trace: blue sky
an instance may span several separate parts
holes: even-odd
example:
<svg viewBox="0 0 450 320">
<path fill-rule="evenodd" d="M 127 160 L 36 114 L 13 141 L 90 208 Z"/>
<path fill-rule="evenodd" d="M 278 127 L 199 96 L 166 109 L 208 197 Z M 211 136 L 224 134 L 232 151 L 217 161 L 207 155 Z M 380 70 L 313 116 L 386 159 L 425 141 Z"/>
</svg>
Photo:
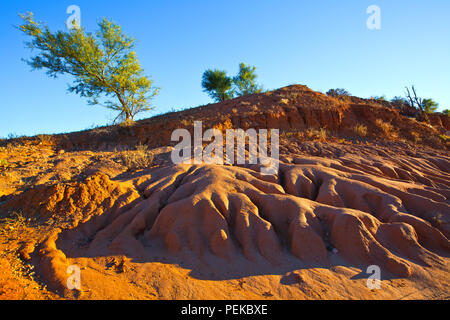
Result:
<svg viewBox="0 0 450 320">
<path fill-rule="evenodd" d="M 29 66 L 20 60 L 29 57 L 31 53 L 22 43 L 27 39 L 13 26 L 21 23 L 18 12 L 33 11 L 37 21 L 46 21 L 53 30 L 65 28 L 67 6 L 74 4 L 81 8 L 82 26 L 88 31 L 95 31 L 98 20 L 105 16 L 122 25 L 125 32 L 137 39 L 137 52 L 145 73 L 155 81 L 155 85 L 163 89 L 153 103 L 157 110 L 140 116 L 145 118 L 174 109 L 188 108 L 210 103 L 210 98 L 201 89 L 201 74 L 208 68 L 226 69 L 231 75 L 236 74 L 240 61 L 257 66 L 260 83 L 267 89 L 274 89 L 295 83 L 304 84 L 315 90 L 326 92 L 330 88 L 345 88 L 354 95 L 365 97 L 384 94 L 389 98 L 403 94 L 405 86 L 415 84 L 421 96 L 434 98 L 440 105 L 440 109 L 450 108 L 450 1 L 446 0 L 382 0 L 318 0 L 314 1 L 292 0 L 239 0 L 215 1 L 193 0 L 177 1 L 165 0 L 129 1 L 79 0 L 63 1 L 48 0 L 0 1 L 0 35 L 2 39 L 0 85 L 1 96 L 0 111 L 0 138 L 10 134 L 27 135 L 76 131 L 110 123 L 115 114 L 99 106 L 88 106 L 85 100 L 66 91 L 70 77 L 51 79 L 42 71 L 31 72 Z M 368 16 L 365 9 L 374 4 L 381 8 L 381 30 L 369 30 L 366 26 Z"/>
</svg>

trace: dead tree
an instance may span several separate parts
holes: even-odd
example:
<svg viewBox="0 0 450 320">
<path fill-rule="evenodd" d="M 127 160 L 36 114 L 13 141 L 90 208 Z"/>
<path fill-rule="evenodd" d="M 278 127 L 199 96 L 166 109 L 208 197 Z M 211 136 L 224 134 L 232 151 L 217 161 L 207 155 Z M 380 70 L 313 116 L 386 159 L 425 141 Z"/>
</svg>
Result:
<svg viewBox="0 0 450 320">
<path fill-rule="evenodd" d="M 413 107 L 422 111 L 424 111 L 423 104 L 423 99 L 418 97 L 416 91 L 414 84 L 412 87 L 412 91 L 414 96 L 411 95 L 411 92 L 409 88 L 407 87 L 406 86 L 407 94 L 407 98 L 410 102 L 410 105 Z"/>
</svg>

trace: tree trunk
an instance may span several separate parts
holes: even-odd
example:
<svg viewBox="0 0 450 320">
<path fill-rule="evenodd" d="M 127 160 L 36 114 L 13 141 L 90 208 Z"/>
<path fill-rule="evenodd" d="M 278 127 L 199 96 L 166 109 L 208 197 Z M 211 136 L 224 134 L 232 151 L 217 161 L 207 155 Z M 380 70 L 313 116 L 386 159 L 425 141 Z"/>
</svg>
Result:
<svg viewBox="0 0 450 320">
<path fill-rule="evenodd" d="M 115 91 L 117 97 L 122 106 L 122 112 L 126 113 L 125 114 L 125 120 L 126 122 L 133 121 L 134 116 L 129 112 L 127 110 L 127 105 L 122 96 L 118 91 Z"/>
</svg>

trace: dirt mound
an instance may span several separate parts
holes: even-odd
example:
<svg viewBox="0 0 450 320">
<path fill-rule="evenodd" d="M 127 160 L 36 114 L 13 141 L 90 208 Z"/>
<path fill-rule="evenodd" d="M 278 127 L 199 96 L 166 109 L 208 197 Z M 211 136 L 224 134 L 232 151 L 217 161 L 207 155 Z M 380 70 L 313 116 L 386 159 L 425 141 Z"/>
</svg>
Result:
<svg viewBox="0 0 450 320">
<path fill-rule="evenodd" d="M 18 139 L 0 150 L 9 165 L 0 173 L 0 212 L 20 212 L 26 217 L 35 217 L 45 227 L 39 235 L 20 244 L 20 256 L 34 267 L 39 279 L 63 297 L 91 299 L 261 299 L 438 298 L 449 295 L 450 221 L 450 157 L 443 132 L 449 129 L 447 118 L 428 117 L 434 126 L 404 117 L 390 103 L 356 98 L 335 99 L 301 86 L 290 86 L 276 91 L 244 97 L 217 104 L 143 120 L 130 127 L 115 126 L 44 138 Z M 258 165 L 174 165 L 169 161 L 171 132 L 178 128 L 192 129 L 193 121 L 202 121 L 205 128 L 281 129 L 280 148 L 280 169 L 277 175 L 263 176 Z M 383 290 L 368 290 L 366 269 L 373 265 L 381 267 Z M 69 290 L 67 284 L 69 266 L 81 267 L 82 290 Z M 159 149 L 126 149 L 139 142 Z M 150 167 L 133 166 L 133 159 L 143 159 Z"/>
<path fill-rule="evenodd" d="M 442 138 L 450 128 L 450 117 L 443 114 L 430 114 L 426 123 L 405 116 L 393 105 L 385 101 L 352 97 L 334 98 L 300 85 L 293 85 L 278 90 L 237 98 L 219 103 L 166 114 L 137 122 L 131 126 L 115 126 L 103 127 L 85 131 L 51 136 L 47 137 L 58 150 L 62 149 L 67 151 L 82 150 L 112 150 L 125 146 L 134 146 L 140 143 L 154 148 L 171 145 L 171 133 L 178 128 L 193 130 L 194 121 L 202 121 L 205 128 L 216 128 L 222 130 L 233 128 L 278 129 L 282 132 L 288 132 L 313 128 L 318 129 L 322 128 L 339 137 L 355 137 L 355 126 L 366 125 L 368 134 L 363 137 L 372 140 L 391 138 L 400 139 L 429 146 L 448 149 L 450 142 Z M 42 137 L 16 139 L 16 143 L 42 143 Z M 383 124 L 391 128 L 393 136 L 383 128 Z"/>
<path fill-rule="evenodd" d="M 125 183 L 119 183 L 111 181 L 107 175 L 99 174 L 86 179 L 84 183 L 64 184 L 58 184 L 50 186 L 40 186 L 18 196 L 7 202 L 4 208 L 10 210 L 19 208 L 31 216 L 37 216 L 43 218 L 52 218 L 57 219 L 64 218 L 66 222 L 71 222 L 75 225 L 80 222 L 91 219 L 94 216 L 100 216 L 106 211 L 122 206 L 140 197 L 134 189 L 132 185 L 130 187 Z"/>
<path fill-rule="evenodd" d="M 66 290 L 67 266 L 88 259 L 94 259 L 101 265 L 111 265 L 108 257 L 122 257 L 119 262 L 114 260 L 112 265 L 122 270 L 131 264 L 138 274 L 149 265 L 166 260 L 182 262 L 195 279 L 226 280 L 265 274 L 270 270 L 279 270 L 284 275 L 305 268 L 333 270 L 341 266 L 363 270 L 372 264 L 380 266 L 384 275 L 406 279 L 427 278 L 425 270 L 440 270 L 448 275 L 450 205 L 448 201 L 450 194 L 450 160 L 447 156 L 422 154 L 400 155 L 387 149 L 356 146 L 346 148 L 331 144 L 313 144 L 319 152 L 335 154 L 334 159 L 296 154 L 284 154 L 278 176 L 262 176 L 256 166 L 245 167 L 193 165 L 166 166 L 134 174 L 125 179 L 111 181 L 106 175 L 99 174 L 75 185 L 60 185 L 32 190 L 5 204 L 9 209 L 18 207 L 41 216 L 61 217 L 66 223 L 62 228 L 57 229 L 37 247 L 34 258 L 41 273 L 54 289 L 69 296 L 74 293 Z"/>
</svg>

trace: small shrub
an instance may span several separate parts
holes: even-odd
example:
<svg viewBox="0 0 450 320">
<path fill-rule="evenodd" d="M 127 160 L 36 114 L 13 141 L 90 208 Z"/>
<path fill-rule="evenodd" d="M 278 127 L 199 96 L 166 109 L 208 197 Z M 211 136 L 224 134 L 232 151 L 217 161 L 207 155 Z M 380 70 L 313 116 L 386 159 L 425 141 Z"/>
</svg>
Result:
<svg viewBox="0 0 450 320">
<path fill-rule="evenodd" d="M 40 143 L 44 145 L 51 145 L 55 144 L 55 142 L 53 136 L 49 135 L 41 134 L 37 136 L 37 137 Z"/>
<path fill-rule="evenodd" d="M 289 99 L 283 98 L 280 100 L 280 104 L 281 103 L 285 105 L 289 105 Z"/>
<path fill-rule="evenodd" d="M 120 123 L 119 126 L 124 128 L 128 128 L 133 126 L 136 123 L 131 119 L 126 119 Z"/>
<path fill-rule="evenodd" d="M 286 138 L 293 138 L 295 136 L 295 132 L 289 132 L 285 133 Z"/>
<path fill-rule="evenodd" d="M 300 94 L 297 92 L 294 91 L 289 93 L 289 98 L 295 100 L 299 97 Z"/>
<path fill-rule="evenodd" d="M 376 123 L 377 127 L 380 128 L 380 129 L 385 136 L 389 138 L 397 138 L 398 136 L 393 127 L 392 124 L 382 121 L 384 120 L 378 119 L 377 118 Z"/>
<path fill-rule="evenodd" d="M 192 122 L 186 119 L 182 119 L 180 122 L 181 126 L 181 128 L 185 128 L 189 127 L 192 123 Z"/>
<path fill-rule="evenodd" d="M 443 134 L 439 136 L 443 141 L 444 139 L 444 142 L 449 142 L 450 141 L 450 137 L 444 134 Z"/>
<path fill-rule="evenodd" d="M 372 99 L 378 101 L 387 101 L 386 98 L 386 96 L 382 95 L 384 96 L 373 96 L 369 99 Z"/>
<path fill-rule="evenodd" d="M 367 136 L 367 132 L 368 130 L 367 126 L 361 124 L 354 126 L 354 130 L 355 134 L 356 134 L 361 137 L 365 137 Z"/>
<path fill-rule="evenodd" d="M 351 96 L 351 95 L 347 90 L 340 88 L 336 88 L 338 89 L 331 89 L 325 94 L 331 97 L 337 98 L 342 97 Z"/>
<path fill-rule="evenodd" d="M 289 131 L 284 133 L 283 136 L 288 139 L 295 139 L 300 140 L 304 138 L 304 133 L 299 131 Z"/>
<path fill-rule="evenodd" d="M 154 154 L 149 150 L 147 146 L 143 145 L 138 145 L 135 150 L 129 150 L 120 152 L 120 159 L 123 165 L 127 167 L 130 170 L 141 170 L 149 168 L 152 164 L 154 159 Z"/>
<path fill-rule="evenodd" d="M 325 141 L 326 140 L 328 135 L 326 129 L 322 128 L 318 130 L 313 128 L 309 128 L 306 132 L 306 136 L 311 139 L 316 139 L 321 141 Z"/>
<path fill-rule="evenodd" d="M 326 140 L 326 139 L 328 135 L 326 129 L 322 128 L 319 131 L 319 139 L 322 140 Z"/>
<path fill-rule="evenodd" d="M 425 112 L 428 113 L 435 113 L 438 108 L 439 104 L 432 99 L 428 98 L 429 99 L 423 99 L 422 103 L 422 107 Z"/>
<path fill-rule="evenodd" d="M 397 96 L 391 99 L 390 103 L 396 107 L 402 107 L 409 106 L 408 102 L 405 98 Z"/>
<path fill-rule="evenodd" d="M 0 234 L 10 236 L 14 233 L 19 233 L 26 227 L 28 222 L 29 222 L 29 219 L 25 218 L 23 214 L 20 212 L 13 212 L 12 214 L 7 217 L 0 219 Z"/>
<path fill-rule="evenodd" d="M 312 138 L 314 137 L 316 132 L 317 132 L 317 130 L 312 128 L 308 128 L 310 129 L 307 129 L 306 134 L 307 137 L 311 139 Z"/>
<path fill-rule="evenodd" d="M 9 162 L 5 159 L 0 159 L 0 167 L 5 167 L 9 166 Z"/>
<path fill-rule="evenodd" d="M 412 139 L 416 144 L 422 142 L 422 140 L 420 136 L 417 132 L 411 131 L 410 133 L 412 137 Z"/>
</svg>

